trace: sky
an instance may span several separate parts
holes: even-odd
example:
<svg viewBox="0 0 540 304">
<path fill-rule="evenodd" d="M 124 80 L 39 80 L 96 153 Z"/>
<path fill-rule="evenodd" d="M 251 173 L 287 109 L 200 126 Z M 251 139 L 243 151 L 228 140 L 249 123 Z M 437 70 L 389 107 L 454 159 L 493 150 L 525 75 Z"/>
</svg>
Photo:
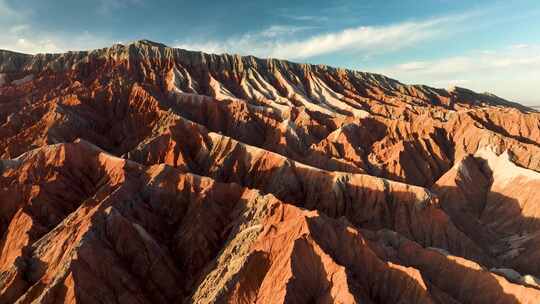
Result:
<svg viewBox="0 0 540 304">
<path fill-rule="evenodd" d="M 489 92 L 526 105 L 540 105 L 540 0 L 336 0 L 332 1 L 314 0 L 309 1 L 277 0 L 269 1 L 143 0 L 0 0 L 0 48 L 27 53 L 59 52 L 99 48 L 146 38 L 170 46 L 215 53 L 230 53 L 287 59 L 292 61 L 327 65 L 383 74 L 409 84 L 423 84 L 441 88 L 456 86 L 469 88 L 479 92 Z"/>
</svg>

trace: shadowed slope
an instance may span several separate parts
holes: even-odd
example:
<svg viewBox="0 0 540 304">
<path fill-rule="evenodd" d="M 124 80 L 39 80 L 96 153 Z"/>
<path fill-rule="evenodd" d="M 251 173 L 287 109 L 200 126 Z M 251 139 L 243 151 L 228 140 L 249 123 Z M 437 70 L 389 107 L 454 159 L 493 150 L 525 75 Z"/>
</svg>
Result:
<svg viewBox="0 0 540 304">
<path fill-rule="evenodd" d="M 159 43 L 141 41 L 87 52 L 27 55 L 0 50 L 0 303 L 352 303 L 534 303 L 539 297 L 539 248 L 536 189 L 540 167 L 540 115 L 535 111 L 487 94 L 478 94 L 462 88 L 447 90 L 405 85 L 380 75 L 271 59 L 209 54 L 169 48 Z"/>
</svg>

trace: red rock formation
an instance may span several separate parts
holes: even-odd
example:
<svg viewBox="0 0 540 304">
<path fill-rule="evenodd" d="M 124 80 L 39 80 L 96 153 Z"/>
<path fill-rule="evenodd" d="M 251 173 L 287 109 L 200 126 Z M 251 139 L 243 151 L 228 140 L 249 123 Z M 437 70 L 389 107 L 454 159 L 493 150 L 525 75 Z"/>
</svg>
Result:
<svg viewBox="0 0 540 304">
<path fill-rule="evenodd" d="M 486 303 L 535 303 L 540 296 L 540 225 L 536 194 L 540 184 L 540 113 L 491 95 L 456 88 L 449 91 L 421 86 L 408 86 L 380 75 L 252 57 L 206 54 L 175 49 L 147 41 L 86 52 L 29 56 L 0 50 L 0 303 Z"/>
</svg>

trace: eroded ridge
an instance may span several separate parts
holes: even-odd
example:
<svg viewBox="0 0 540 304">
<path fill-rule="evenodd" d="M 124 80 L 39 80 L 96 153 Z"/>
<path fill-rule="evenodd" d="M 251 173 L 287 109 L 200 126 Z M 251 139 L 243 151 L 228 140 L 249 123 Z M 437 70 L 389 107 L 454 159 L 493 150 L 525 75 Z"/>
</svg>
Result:
<svg viewBox="0 0 540 304">
<path fill-rule="evenodd" d="M 442 89 L 406 85 L 381 75 L 271 59 L 211 54 L 175 49 L 147 40 L 86 52 L 27 55 L 0 50 L 0 303 L 536 303 L 540 296 L 540 230 L 537 191 L 540 187 L 540 113 L 489 94 L 479 94 L 462 88 Z"/>
</svg>

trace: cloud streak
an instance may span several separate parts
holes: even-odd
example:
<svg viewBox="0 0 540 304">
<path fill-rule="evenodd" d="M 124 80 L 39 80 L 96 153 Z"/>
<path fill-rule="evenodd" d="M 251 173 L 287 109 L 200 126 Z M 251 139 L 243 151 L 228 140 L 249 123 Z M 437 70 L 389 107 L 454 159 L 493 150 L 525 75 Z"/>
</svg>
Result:
<svg viewBox="0 0 540 304">
<path fill-rule="evenodd" d="M 410 74 L 432 76 L 464 74 L 473 71 L 483 73 L 508 69 L 527 68 L 540 68 L 540 55 L 538 47 L 530 47 L 529 51 L 522 48 L 511 48 L 505 50 L 474 52 L 471 54 L 451 57 L 428 61 L 412 61 L 400 64 L 384 69 L 387 73 L 405 75 Z"/>
<path fill-rule="evenodd" d="M 282 16 L 281 17 L 296 21 L 309 22 L 325 22 L 329 20 L 329 18 L 325 16 L 302 15 L 295 16 L 297 15 L 295 15 L 283 14 L 278 16 Z"/>
<path fill-rule="evenodd" d="M 175 46 L 184 48 L 216 53 L 225 52 L 288 59 L 302 59 L 339 52 L 362 51 L 367 55 L 378 53 L 396 51 L 435 37 L 439 37 L 457 32 L 466 25 L 466 22 L 478 13 L 471 13 L 430 19 L 421 21 L 412 21 L 380 26 L 363 26 L 347 28 L 339 31 L 310 35 L 298 39 L 298 35 L 312 29 L 308 27 L 274 26 L 258 32 L 253 32 L 223 40 L 190 41 L 178 42 Z"/>
<path fill-rule="evenodd" d="M 375 71 L 409 83 L 420 83 L 440 87 L 463 86 L 480 91 L 489 91 L 503 97 L 527 104 L 532 104 L 540 101 L 533 98 L 540 96 L 531 96 L 530 92 L 535 92 L 540 76 L 540 45 L 517 44 L 508 47 L 491 50 L 476 51 L 461 55 L 425 61 L 421 60 L 405 62 L 400 64 L 380 68 Z"/>
</svg>

